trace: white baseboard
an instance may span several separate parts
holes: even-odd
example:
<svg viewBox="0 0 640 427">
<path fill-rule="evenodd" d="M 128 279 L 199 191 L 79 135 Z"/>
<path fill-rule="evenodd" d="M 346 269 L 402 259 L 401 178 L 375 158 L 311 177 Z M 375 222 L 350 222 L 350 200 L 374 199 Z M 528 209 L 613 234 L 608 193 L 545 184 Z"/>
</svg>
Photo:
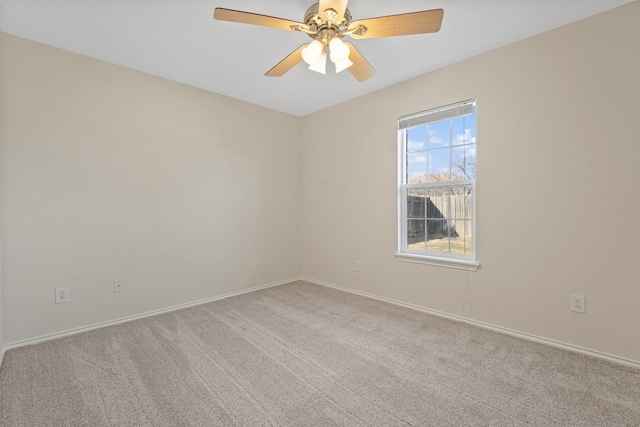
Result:
<svg viewBox="0 0 640 427">
<path fill-rule="evenodd" d="M 243 294 L 302 280 L 301 277 L 298 277 L 254 287 L 213 297 L 200 300 L 188 303 L 177 305 L 140 314 L 117 319 L 54 333 L 12 343 L 6 344 L 2 352 L 2 356 L 4 356 L 4 352 L 16 348 L 24 346 L 52 340 L 92 330 L 106 327 L 140 319 L 208 303 Z"/>
<path fill-rule="evenodd" d="M 437 316 L 491 330 L 496 332 L 562 349 L 583 354 L 615 363 L 640 369 L 640 361 L 633 360 L 586 348 L 523 332 L 518 331 L 492 324 L 467 318 L 457 315 L 451 314 L 380 296 L 321 281 L 306 277 L 302 277 L 301 280 L 311 283 L 328 287 L 389 303 L 400 306 L 416 310 Z"/>
</svg>

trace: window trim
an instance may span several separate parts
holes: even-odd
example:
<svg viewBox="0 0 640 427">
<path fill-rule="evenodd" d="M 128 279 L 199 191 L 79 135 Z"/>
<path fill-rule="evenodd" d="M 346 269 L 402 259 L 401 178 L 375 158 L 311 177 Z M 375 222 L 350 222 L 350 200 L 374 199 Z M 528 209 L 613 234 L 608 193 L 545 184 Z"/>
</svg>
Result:
<svg viewBox="0 0 640 427">
<path fill-rule="evenodd" d="M 477 271 L 481 264 L 477 261 L 460 259 L 436 257 L 436 256 L 419 255 L 410 253 L 395 253 L 394 256 L 398 261 L 444 267 L 469 271 Z"/>
<path fill-rule="evenodd" d="M 447 117 L 440 117 L 442 113 L 446 114 L 450 111 L 462 111 L 470 105 L 476 106 L 475 98 L 464 101 L 404 116 L 398 118 L 398 221 L 398 250 L 393 256 L 399 261 L 445 267 L 470 271 L 477 271 L 480 266 L 476 253 L 476 223 L 477 219 L 476 200 L 476 179 L 448 182 L 405 184 L 406 166 L 406 129 L 413 127 L 445 120 Z M 431 188 L 458 187 L 462 185 L 471 185 L 473 194 L 472 201 L 472 255 L 467 255 L 431 252 L 408 250 L 406 233 L 407 221 L 407 210 L 403 208 L 403 203 L 406 199 L 407 190 L 414 188 Z M 457 113 L 452 116 L 457 117 L 463 114 Z"/>
</svg>

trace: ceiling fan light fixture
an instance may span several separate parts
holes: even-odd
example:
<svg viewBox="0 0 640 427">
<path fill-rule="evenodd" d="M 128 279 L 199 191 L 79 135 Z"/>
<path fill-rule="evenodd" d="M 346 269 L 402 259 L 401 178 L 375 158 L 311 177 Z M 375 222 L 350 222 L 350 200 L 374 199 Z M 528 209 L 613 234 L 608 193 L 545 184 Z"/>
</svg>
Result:
<svg viewBox="0 0 640 427">
<path fill-rule="evenodd" d="M 377 72 L 352 43 L 342 41 L 342 38 L 349 36 L 355 39 L 372 39 L 385 37 L 432 33 L 440 31 L 444 13 L 444 9 L 436 9 L 376 17 L 354 21 L 347 5 L 349 0 L 314 0 L 313 4 L 306 11 L 302 22 L 237 10 L 222 8 L 215 8 L 214 19 L 298 32 L 304 32 L 314 41 L 301 45 L 272 68 L 265 75 L 271 77 L 280 77 L 302 61 L 306 62 L 311 70 L 326 74 L 327 55 L 335 65 L 336 71 L 340 72 L 348 68 L 353 77 L 361 83 Z"/>
<path fill-rule="evenodd" d="M 326 69 L 327 55 L 323 53 L 320 56 L 319 60 L 314 64 L 309 66 L 309 69 L 316 72 L 323 74 L 326 74 Z"/>
<path fill-rule="evenodd" d="M 308 46 L 303 49 L 301 53 L 303 59 L 308 65 L 313 66 L 319 63 L 324 55 L 324 47 L 322 43 L 317 40 L 313 40 Z M 326 56 L 325 61 L 326 63 Z"/>
<path fill-rule="evenodd" d="M 346 60 L 348 60 L 350 54 L 350 50 L 349 46 L 344 43 L 340 38 L 336 37 L 330 40 L 329 46 L 331 51 L 330 57 L 332 61 L 336 64 L 341 63 Z"/>
</svg>

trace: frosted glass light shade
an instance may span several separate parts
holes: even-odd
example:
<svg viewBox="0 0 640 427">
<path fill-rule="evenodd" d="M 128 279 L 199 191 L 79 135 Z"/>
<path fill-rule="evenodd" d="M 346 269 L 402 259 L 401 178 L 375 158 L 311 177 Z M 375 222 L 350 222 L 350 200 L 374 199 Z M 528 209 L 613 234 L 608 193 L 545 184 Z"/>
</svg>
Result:
<svg viewBox="0 0 640 427">
<path fill-rule="evenodd" d="M 349 46 L 342 42 L 342 40 L 336 37 L 330 41 L 329 45 L 331 52 L 330 56 L 332 61 L 336 64 L 343 62 L 344 60 L 348 60 L 350 54 L 350 50 Z"/>
<path fill-rule="evenodd" d="M 323 53 L 322 53 L 317 63 L 309 66 L 309 69 L 318 72 L 322 74 L 326 74 L 326 67 L 327 55 Z"/>
<path fill-rule="evenodd" d="M 314 40 L 306 47 L 301 52 L 303 60 L 310 66 L 316 65 L 320 61 L 323 54 L 324 47 L 320 41 Z"/>
<path fill-rule="evenodd" d="M 348 59 L 350 58 L 347 58 L 341 62 L 335 63 L 336 69 L 336 73 L 338 73 L 348 68 L 354 64 Z"/>
</svg>

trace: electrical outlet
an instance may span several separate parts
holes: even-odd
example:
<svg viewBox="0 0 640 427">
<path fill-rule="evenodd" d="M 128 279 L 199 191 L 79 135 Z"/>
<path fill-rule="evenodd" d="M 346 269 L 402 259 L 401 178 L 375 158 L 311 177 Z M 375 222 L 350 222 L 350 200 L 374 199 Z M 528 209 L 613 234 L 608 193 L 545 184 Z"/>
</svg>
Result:
<svg viewBox="0 0 640 427">
<path fill-rule="evenodd" d="M 357 272 L 361 272 L 362 270 L 362 264 L 360 260 L 356 260 L 355 263 L 355 269 Z"/>
<path fill-rule="evenodd" d="M 255 268 L 261 268 L 261 262 L 260 258 L 256 258 L 255 261 Z"/>
<path fill-rule="evenodd" d="M 61 288 L 56 288 L 55 291 L 55 303 L 58 304 L 63 303 L 67 303 L 69 300 L 69 294 L 68 287 L 65 287 Z"/>
<path fill-rule="evenodd" d="M 113 282 L 114 286 L 114 293 L 117 293 L 124 292 L 124 288 L 121 280 L 116 280 Z"/>
<path fill-rule="evenodd" d="M 571 295 L 570 299 L 571 303 L 570 307 L 572 312 L 574 312 L 584 314 L 586 313 L 585 297 L 583 296 L 575 295 Z"/>
</svg>

